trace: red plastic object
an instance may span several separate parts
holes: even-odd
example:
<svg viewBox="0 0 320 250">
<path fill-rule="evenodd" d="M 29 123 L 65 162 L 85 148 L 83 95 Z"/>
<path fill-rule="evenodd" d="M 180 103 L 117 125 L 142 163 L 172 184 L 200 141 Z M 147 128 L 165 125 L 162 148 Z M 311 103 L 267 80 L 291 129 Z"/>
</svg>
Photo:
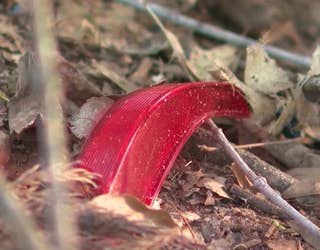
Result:
<svg viewBox="0 0 320 250">
<path fill-rule="evenodd" d="M 151 204 L 160 191 L 161 186 L 181 149 L 193 132 L 208 118 L 214 116 L 224 116 L 236 118 L 246 117 L 250 114 L 247 104 L 241 92 L 233 86 L 227 83 L 200 83 L 172 84 L 160 85 L 136 91 L 117 101 L 106 112 L 92 131 L 79 157 L 81 167 L 100 174 L 102 176 L 100 182 L 100 193 L 127 193 L 135 196 L 147 204 Z"/>
</svg>

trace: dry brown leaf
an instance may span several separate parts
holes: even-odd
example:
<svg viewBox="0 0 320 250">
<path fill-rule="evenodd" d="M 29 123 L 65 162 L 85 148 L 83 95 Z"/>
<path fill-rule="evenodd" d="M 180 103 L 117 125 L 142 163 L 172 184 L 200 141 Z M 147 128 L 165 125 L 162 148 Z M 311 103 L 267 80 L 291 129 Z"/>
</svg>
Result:
<svg viewBox="0 0 320 250">
<path fill-rule="evenodd" d="M 59 7 L 58 16 L 58 21 L 56 25 L 56 31 L 61 40 L 75 43 L 79 47 L 79 43 L 89 47 L 103 48 L 107 48 L 112 51 L 116 51 L 122 54 L 132 54 L 142 56 L 156 54 L 169 47 L 168 45 L 160 35 L 149 31 L 144 22 L 140 23 L 135 20 L 136 12 L 131 8 L 118 3 L 93 0 L 88 2 L 81 2 L 74 0 L 69 0 L 68 4 L 64 4 Z"/>
<path fill-rule="evenodd" d="M 194 171 L 187 171 L 186 174 L 187 174 L 186 181 L 182 186 L 182 190 L 185 191 L 190 191 L 190 189 L 192 189 L 205 174 L 200 170 L 196 172 Z M 191 195 L 190 193 L 188 196 Z"/>
<path fill-rule="evenodd" d="M 253 114 L 252 119 L 254 119 L 258 122 L 268 121 L 274 117 L 276 112 L 276 106 L 273 100 L 266 95 L 262 94 L 257 91 L 246 85 L 237 78 L 230 69 L 221 65 L 218 65 L 221 71 L 225 77 L 224 81 L 227 81 L 234 84 L 237 87 L 243 91 L 246 98 L 253 110 Z M 220 79 L 213 79 L 216 80 L 222 80 Z"/>
<path fill-rule="evenodd" d="M 275 60 L 270 58 L 259 43 L 248 48 L 247 49 L 247 54 L 246 65 L 244 75 L 244 80 L 247 85 L 256 90 L 268 95 L 272 95 L 290 88 L 294 86 L 292 84 L 289 80 L 288 74 L 284 70 L 277 66 Z"/>
<path fill-rule="evenodd" d="M 201 219 L 201 216 L 195 212 L 191 211 L 181 211 L 181 216 L 182 216 L 188 220 L 190 222 L 197 221 L 197 220 Z"/>
<path fill-rule="evenodd" d="M 205 197 L 204 197 L 197 193 L 193 193 L 191 198 L 188 202 L 192 205 L 204 204 L 205 200 L 206 200 Z"/>
<path fill-rule="evenodd" d="M 98 208 L 103 209 L 125 217 L 131 221 L 143 221 L 150 225 L 156 225 L 163 228 L 169 228 L 173 230 L 177 230 L 178 228 L 167 212 L 161 210 L 157 210 L 149 208 L 141 202 L 136 198 L 132 196 L 126 195 L 119 196 L 107 194 L 98 196 L 92 200 L 89 204 Z"/>
<path fill-rule="evenodd" d="M 184 51 L 180 43 L 178 38 L 170 31 L 164 27 L 162 23 L 156 14 L 148 7 L 146 7 L 148 11 L 157 24 L 165 35 L 173 50 L 174 56 L 175 57 L 180 61 L 184 63 L 186 60 Z"/>
<path fill-rule="evenodd" d="M 16 197 L 17 197 L 23 202 L 26 207 L 30 209 L 34 214 L 39 212 L 43 213 L 43 209 L 48 205 L 49 200 L 45 198 L 50 190 L 50 184 L 51 180 L 49 172 L 45 169 L 41 169 L 38 164 L 22 173 L 17 179 L 9 184 L 9 188 L 12 189 Z M 57 177 L 57 181 L 62 183 L 66 183 L 70 188 L 68 193 L 69 197 L 84 197 L 95 192 L 97 188 L 97 184 L 98 176 L 95 174 L 84 169 L 70 168 L 59 173 Z M 86 189 L 86 193 L 82 192 Z"/>
<path fill-rule="evenodd" d="M 38 117 L 42 115 L 42 111 L 43 107 L 41 98 L 42 94 L 41 82 L 39 65 L 33 53 L 27 52 L 21 57 L 19 62 L 18 69 L 19 77 L 17 85 L 16 95 L 10 99 L 8 106 L 8 118 L 10 131 L 19 134 L 25 129 L 33 125 L 35 121 Z"/>
<path fill-rule="evenodd" d="M 18 69 L 19 77 L 15 96 L 10 99 L 8 106 L 9 123 L 10 131 L 19 134 L 28 127 L 32 126 L 38 117 L 42 117 L 43 111 L 43 104 L 42 100 L 43 92 L 43 87 L 39 62 L 37 57 L 31 52 L 26 52 L 21 58 L 19 62 Z M 65 96 L 76 103 L 81 104 L 90 97 L 95 96 L 100 96 L 103 94 L 84 77 L 81 73 L 62 57 L 58 55 L 58 70 L 62 79 Z"/>
<path fill-rule="evenodd" d="M 146 8 L 150 14 L 162 31 L 166 37 L 173 51 L 173 57 L 178 61 L 180 65 L 188 76 L 192 81 L 196 79 L 192 73 L 187 65 L 187 58 L 186 58 L 184 50 L 178 38 L 170 31 L 164 27 L 164 26 L 156 14 L 148 7 L 146 7 Z"/>
<path fill-rule="evenodd" d="M 231 169 L 237 180 L 240 187 L 247 189 L 251 188 L 252 186 L 252 184 L 248 178 L 245 174 L 239 167 L 237 164 L 233 163 L 232 162 Z"/>
<path fill-rule="evenodd" d="M 275 116 L 276 107 L 273 100 L 267 96 L 257 91 L 246 85 L 237 78 L 231 70 L 218 60 L 212 60 L 211 63 L 213 64 L 212 69 L 216 68 L 216 71 L 207 72 L 211 74 L 211 78 L 205 80 L 227 81 L 231 83 L 243 91 L 246 98 L 251 107 L 252 107 L 254 116 L 252 117 L 259 122 L 262 122 L 266 120 L 269 120 Z M 190 67 L 189 71 L 194 73 Z M 187 62 L 187 67 L 191 66 Z M 202 79 L 196 79 L 201 81 Z M 196 76 L 196 72 L 194 75 Z"/>
<path fill-rule="evenodd" d="M 207 206 L 214 205 L 215 203 L 215 198 L 213 197 L 213 193 L 209 190 L 207 190 L 206 194 L 206 198 L 204 202 L 204 205 Z"/>
<path fill-rule="evenodd" d="M 224 190 L 226 178 L 218 176 L 214 178 L 208 178 L 206 177 L 200 180 L 197 184 L 198 187 L 204 187 L 210 190 L 215 193 L 221 197 L 229 199 L 231 199 L 231 198 Z"/>
<path fill-rule="evenodd" d="M 61 5 L 58 12 L 58 21 L 56 25 L 56 31 L 59 37 L 74 39 L 80 42 L 84 42 L 91 44 L 102 45 L 104 40 L 108 40 L 103 31 L 105 30 L 112 31 L 112 36 L 117 38 L 117 33 L 121 33 L 121 30 L 123 30 L 128 26 L 128 22 L 133 19 L 135 13 L 132 9 L 116 3 L 107 4 L 101 1 L 80 2 L 73 0 L 71 0 L 66 4 Z M 110 32 L 105 32 L 110 35 Z M 108 27 L 104 28 L 101 27 Z"/>
<path fill-rule="evenodd" d="M 172 32 L 165 28 L 159 19 L 152 11 L 153 10 L 148 9 L 149 12 L 163 32 L 169 42 L 180 65 L 188 75 L 191 80 L 197 80 L 199 81 L 208 80 L 226 81 L 234 84 L 243 91 L 249 103 L 253 110 L 254 114 L 254 118 L 259 122 L 268 121 L 275 116 L 276 106 L 273 100 L 267 96 L 260 93 L 250 87 L 246 85 L 237 78 L 229 68 L 224 65 L 224 63 L 217 60 L 212 60 L 212 67 L 208 66 L 210 70 L 207 75 L 203 68 L 197 72 L 193 67 L 187 60 L 183 49 L 178 39 Z M 223 57 L 220 53 L 221 58 L 228 58 L 232 58 L 232 49 L 225 49 L 229 51 Z M 202 79 L 197 76 L 198 73 L 201 77 L 205 76 L 209 79 Z M 211 73 L 211 79 L 207 76 Z M 214 74 L 219 76 L 215 78 Z M 213 69 L 217 69 L 216 71 Z"/>
<path fill-rule="evenodd" d="M 98 62 L 94 60 L 92 62 L 92 66 L 101 72 L 101 74 L 108 78 L 109 79 L 114 83 L 121 89 L 125 91 L 127 93 L 129 93 L 135 90 L 139 89 L 139 87 L 135 84 L 129 80 L 115 72 L 115 71 L 108 67 L 108 64 L 104 62 Z"/>
<path fill-rule="evenodd" d="M 212 80 L 212 74 L 211 72 L 219 70 L 221 68 L 217 65 L 221 65 L 224 67 L 231 67 L 238 59 L 236 54 L 237 50 L 236 48 L 228 45 L 222 45 L 209 50 L 205 50 L 200 48 L 196 46 L 193 47 L 191 52 L 190 59 L 186 62 L 188 67 L 193 74 L 199 79 L 203 81 L 208 81 Z"/>
<path fill-rule="evenodd" d="M 62 56 L 58 56 L 58 71 L 60 75 L 62 81 L 65 94 L 67 98 L 78 104 L 82 104 L 84 102 L 89 98 L 95 96 L 103 96 L 102 92 L 93 84 L 86 79 L 86 77 Z"/>
<path fill-rule="evenodd" d="M 220 52 L 215 51 L 216 59 L 211 57 L 211 67 L 209 64 L 197 65 L 202 62 L 201 56 L 207 57 L 199 49 L 195 52 L 191 61 L 187 61 L 184 51 L 177 37 L 171 32 L 165 28 L 157 16 L 149 9 L 150 13 L 158 25 L 164 33 L 174 52 L 174 55 L 177 59 L 180 65 L 188 75 L 191 80 L 208 81 L 212 80 L 223 81 L 227 81 L 234 84 L 243 91 L 250 105 L 253 109 L 254 115 L 258 122 L 262 122 L 266 120 L 269 120 L 275 116 L 275 103 L 267 96 L 260 93 L 241 82 L 225 64 L 227 64 L 234 60 L 234 52 L 232 47 L 226 47 Z M 220 76 L 215 78 L 214 74 Z M 204 71 L 208 69 L 208 73 Z M 205 77 L 204 79 L 200 77 Z"/>
<path fill-rule="evenodd" d="M 94 125 L 100 120 L 100 114 L 104 113 L 105 112 L 107 108 L 111 106 L 113 102 L 113 100 L 107 97 L 93 97 L 89 99 L 88 99 L 85 104 L 82 105 L 78 113 L 73 115 L 70 120 L 69 122 L 71 126 L 71 131 L 78 139 L 86 138 L 89 134 Z"/>
<path fill-rule="evenodd" d="M 252 118 L 257 120 L 257 122 L 261 122 L 269 120 L 275 116 L 276 106 L 273 100 L 266 95 L 262 94 L 248 86 L 238 79 L 230 69 L 219 62 L 215 60 L 211 62 L 213 63 L 217 69 L 215 75 L 211 72 L 212 77 L 211 80 L 222 81 L 226 81 L 231 83 L 243 91 L 246 98 L 253 110 L 253 114 Z M 202 79 L 197 79 L 200 80 Z"/>
<path fill-rule="evenodd" d="M 143 58 L 139 66 L 135 72 L 130 76 L 130 80 L 135 82 L 141 86 L 146 85 L 148 78 L 148 74 L 152 67 L 153 63 L 153 61 L 149 58 L 151 57 L 147 57 Z"/>
</svg>

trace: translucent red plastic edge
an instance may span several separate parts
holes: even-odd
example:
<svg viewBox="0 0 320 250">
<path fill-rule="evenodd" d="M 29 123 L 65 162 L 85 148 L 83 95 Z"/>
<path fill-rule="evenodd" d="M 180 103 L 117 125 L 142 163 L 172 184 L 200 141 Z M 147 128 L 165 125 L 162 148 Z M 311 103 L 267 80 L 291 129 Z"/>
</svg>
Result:
<svg viewBox="0 0 320 250">
<path fill-rule="evenodd" d="M 230 83 L 198 82 L 196 83 L 172 84 L 159 85 L 136 91 L 115 102 L 106 112 L 94 128 L 87 140 L 79 157 L 79 167 L 83 168 L 101 175 L 99 193 L 132 194 L 148 205 L 152 203 L 160 191 L 161 186 L 181 149 L 193 132 L 209 117 L 222 116 L 236 118 L 248 117 L 250 112 L 243 94 Z"/>
</svg>

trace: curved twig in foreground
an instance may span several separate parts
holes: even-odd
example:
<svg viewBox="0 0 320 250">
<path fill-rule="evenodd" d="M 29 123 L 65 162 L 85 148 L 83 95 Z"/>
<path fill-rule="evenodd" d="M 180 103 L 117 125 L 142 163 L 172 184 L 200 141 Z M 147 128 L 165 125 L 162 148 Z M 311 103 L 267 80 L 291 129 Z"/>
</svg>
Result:
<svg viewBox="0 0 320 250">
<path fill-rule="evenodd" d="M 320 235 L 320 229 L 314 224 L 304 216 L 301 214 L 268 185 L 267 181 L 262 177 L 258 177 L 249 167 L 246 163 L 232 146 L 223 133 L 222 130 L 217 127 L 212 120 L 208 120 L 206 123 L 209 127 L 217 141 L 229 156 L 242 170 L 248 177 L 249 179 L 260 192 L 264 194 L 267 198 L 280 208 L 291 218 L 300 226 L 297 228 L 301 234 L 309 244 L 313 245 L 315 248 L 319 249 Z"/>
</svg>

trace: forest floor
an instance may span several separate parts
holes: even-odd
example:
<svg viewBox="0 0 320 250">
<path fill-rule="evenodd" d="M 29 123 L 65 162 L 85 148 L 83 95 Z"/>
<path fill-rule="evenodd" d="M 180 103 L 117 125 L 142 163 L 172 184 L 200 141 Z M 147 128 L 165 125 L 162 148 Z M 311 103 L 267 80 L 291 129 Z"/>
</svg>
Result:
<svg viewBox="0 0 320 250">
<path fill-rule="evenodd" d="M 162 30 L 149 12 L 142 12 L 114 1 L 93 0 L 89 1 L 66 0 L 54 2 L 54 18 L 53 29 L 60 55 L 57 62 L 65 97 L 61 105 L 66 122 L 68 151 L 71 160 L 76 159 L 99 111 L 106 108 L 120 96 L 142 88 L 163 83 L 179 83 L 195 81 L 220 81 L 237 82 L 236 87 L 246 85 L 251 91 L 244 90 L 253 113 L 251 118 L 242 120 L 214 119 L 234 145 L 244 145 L 241 155 L 251 166 L 256 164 L 256 173 L 265 177 L 272 186 L 301 213 L 320 227 L 320 196 L 319 113 L 320 109 L 318 105 L 320 61 L 317 43 L 320 32 L 319 3 L 315 1 L 269 1 L 242 0 L 238 1 L 158 0 L 154 2 L 200 21 L 258 40 L 262 43 L 248 48 L 237 48 L 222 41 L 218 42 L 161 18 Z M 222 150 L 210 148 L 217 146 L 204 127 L 197 130 L 184 147 L 163 185 L 160 195 L 153 204 L 153 209 L 145 207 L 131 197 L 102 195 L 93 198 L 78 191 L 82 185 L 87 191 L 95 187 L 95 177 L 86 172 L 66 170 L 58 181 L 71 184 L 70 197 L 70 210 L 74 215 L 79 232 L 71 237 L 83 249 L 315 249 L 310 241 L 281 210 L 265 199 Z M 50 227 L 46 226 L 50 201 L 45 198 L 51 188 L 49 175 L 46 168 L 45 140 L 41 138 L 44 112 L 42 94 L 43 89 L 36 84 L 38 59 L 35 51 L 36 45 L 31 12 L 22 1 L 6 0 L 0 4 L 0 163 L 8 181 L 7 185 L 16 199 L 22 201 L 26 210 L 35 219 L 41 233 L 50 239 Z M 310 67 L 303 67 L 295 62 L 275 61 L 264 52 L 261 44 L 267 44 L 309 57 L 315 52 Z M 0 249 L 18 249 L 21 245 L 15 238 L 6 223 L 1 223 Z M 1 218 L 7 216 L 5 212 L 0 212 Z M 305 85 L 297 86 L 304 80 Z"/>
</svg>

